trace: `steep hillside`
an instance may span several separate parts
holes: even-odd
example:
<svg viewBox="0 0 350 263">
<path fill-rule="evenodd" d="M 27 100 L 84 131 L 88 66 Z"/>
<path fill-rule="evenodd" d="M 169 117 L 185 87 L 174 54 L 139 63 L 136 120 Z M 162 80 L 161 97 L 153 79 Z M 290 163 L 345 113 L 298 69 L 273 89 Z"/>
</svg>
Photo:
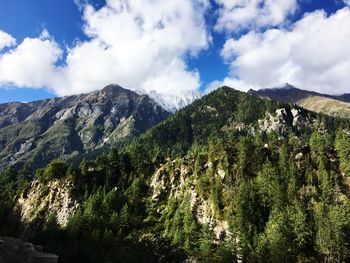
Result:
<svg viewBox="0 0 350 263">
<path fill-rule="evenodd" d="M 350 118 L 350 103 L 343 102 L 338 100 L 317 96 L 311 96 L 313 97 L 308 97 L 298 101 L 298 105 L 312 111 L 323 113 L 327 114 L 327 115 L 340 117 L 345 118 Z"/>
<path fill-rule="evenodd" d="M 86 94 L 26 103 L 17 103 L 0 104 L 0 169 L 12 164 L 18 165 L 28 161 L 34 167 L 46 164 L 54 158 L 70 159 L 81 158 L 82 154 L 93 153 L 108 145 L 116 145 L 124 143 L 150 128 L 166 118 L 170 114 L 145 95 L 140 95 L 116 85 L 110 85 L 99 91 Z"/>
<path fill-rule="evenodd" d="M 49 244 L 48 249 L 59 255 L 60 262 L 182 262 L 186 261 L 209 262 L 346 262 L 350 260 L 349 220 L 350 206 L 350 120 L 314 113 L 285 102 L 262 99 L 224 86 L 179 111 L 143 134 L 122 150 L 114 150 L 91 161 L 82 161 L 78 167 L 67 167 L 64 162 L 55 162 L 36 172 L 35 183 L 31 182 L 25 167 L 18 171 L 10 168 L 0 176 L 0 198 L 5 201 L 0 204 L 0 236 L 5 232 L 14 235 L 21 229 L 31 229 L 27 237 L 32 243 Z M 39 194 L 49 184 L 55 190 L 47 191 L 47 195 Z M 66 210 L 65 203 L 71 203 L 74 209 Z M 41 204 L 32 210 L 29 204 Z M 59 202 L 60 199 L 77 201 L 73 202 Z M 69 186 L 61 182 L 69 182 Z"/>
</svg>

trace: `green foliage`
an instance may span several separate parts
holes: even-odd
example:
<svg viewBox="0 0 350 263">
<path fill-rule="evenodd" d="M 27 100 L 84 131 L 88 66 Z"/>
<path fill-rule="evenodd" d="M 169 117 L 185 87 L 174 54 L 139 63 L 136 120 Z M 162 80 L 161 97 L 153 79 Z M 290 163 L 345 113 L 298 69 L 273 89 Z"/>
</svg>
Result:
<svg viewBox="0 0 350 263">
<path fill-rule="evenodd" d="M 348 133 L 347 135 L 344 131 L 340 131 L 337 133 L 335 145 L 337 152 L 339 156 L 340 166 L 340 168 L 342 172 L 345 176 L 350 176 L 350 139 Z"/>
<path fill-rule="evenodd" d="M 321 204 L 317 209 L 316 214 L 317 225 L 318 227 L 316 238 L 317 245 L 320 251 L 329 262 L 344 262 L 348 260 L 349 247 L 349 238 L 350 222 L 349 218 L 350 206 L 349 202 L 344 203 L 346 204 L 340 205 L 332 205 L 330 206 Z"/>
<path fill-rule="evenodd" d="M 68 169 L 66 163 L 62 161 L 57 160 L 53 160 L 45 169 L 40 169 L 37 171 L 36 178 L 37 179 L 40 181 L 45 182 L 55 179 L 61 179 L 65 177 Z"/>
</svg>

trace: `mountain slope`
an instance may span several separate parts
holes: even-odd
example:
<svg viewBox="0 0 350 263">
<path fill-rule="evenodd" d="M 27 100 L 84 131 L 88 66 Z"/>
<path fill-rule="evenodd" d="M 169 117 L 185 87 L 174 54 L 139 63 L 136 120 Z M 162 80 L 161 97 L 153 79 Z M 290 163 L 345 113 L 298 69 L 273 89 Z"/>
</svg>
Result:
<svg viewBox="0 0 350 263">
<path fill-rule="evenodd" d="M 292 85 L 286 84 L 286 86 L 280 88 L 253 90 L 248 91 L 249 94 L 257 96 L 274 100 L 278 100 L 290 102 L 295 103 L 303 107 L 312 111 L 323 113 L 328 114 L 326 115 L 348 118 L 350 117 L 347 112 L 350 105 L 350 94 L 337 95 L 333 95 L 323 94 L 311 91 L 308 91 L 296 88 Z"/>
<path fill-rule="evenodd" d="M 99 91 L 85 94 L 28 103 L 9 103 L 0 105 L 0 168 L 4 168 L 10 164 L 16 164 L 26 162 L 30 162 L 36 167 L 47 164 L 47 162 L 55 158 L 81 158 L 81 154 L 94 152 L 108 145 L 114 145 L 124 143 L 150 128 L 167 117 L 169 113 L 155 103 L 152 99 L 145 95 L 140 95 L 116 85 L 110 85 Z"/>
<path fill-rule="evenodd" d="M 256 95 L 263 97 L 269 98 L 275 100 L 279 100 L 291 102 L 296 102 L 302 99 L 309 97 L 316 96 L 330 98 L 341 101 L 346 102 L 350 102 L 350 94 L 334 95 L 325 94 L 312 91 L 310 91 L 299 89 L 287 83 L 285 86 L 277 88 L 266 89 L 252 90 L 252 89 L 248 91 L 249 94 Z"/>
<path fill-rule="evenodd" d="M 310 96 L 312 97 L 307 97 L 298 101 L 298 105 L 312 111 L 323 113 L 327 114 L 327 115 L 340 117 L 345 118 L 350 118 L 350 103 L 348 103 L 334 99 L 317 96 Z"/>
</svg>

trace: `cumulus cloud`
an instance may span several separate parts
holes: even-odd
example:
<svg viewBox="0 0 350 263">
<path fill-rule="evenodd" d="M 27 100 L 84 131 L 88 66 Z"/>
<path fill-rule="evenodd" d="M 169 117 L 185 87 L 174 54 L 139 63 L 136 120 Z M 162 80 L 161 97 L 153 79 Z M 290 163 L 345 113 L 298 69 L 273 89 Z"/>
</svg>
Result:
<svg viewBox="0 0 350 263">
<path fill-rule="evenodd" d="M 304 89 L 330 93 L 338 93 L 349 92 L 350 74 L 350 8 L 344 8 L 329 16 L 323 11 L 317 11 L 307 14 L 289 29 L 271 29 L 261 33 L 253 31 L 237 39 L 232 38 L 226 41 L 221 53 L 226 62 L 230 64 L 231 73 L 228 78 L 239 79 L 241 83 L 246 83 L 247 87 L 252 86 L 268 88 L 282 85 L 287 82 Z"/>
<path fill-rule="evenodd" d="M 18 86 L 48 87 L 59 95 L 66 95 L 92 91 L 110 83 L 117 83 L 127 88 L 134 89 L 156 90 L 162 93 L 177 93 L 183 90 L 197 90 L 200 85 L 200 77 L 198 72 L 189 70 L 186 63 L 186 56 L 195 56 L 210 44 L 210 36 L 206 29 L 204 15 L 209 5 L 209 0 L 174 0 L 170 1 L 158 0 L 124 0 L 107 0 L 106 5 L 98 10 L 83 1 L 78 2 L 83 14 L 84 25 L 83 30 L 90 40 L 84 41 L 79 41 L 67 49 L 64 64 L 59 66 L 55 65 L 62 52 L 57 46 L 52 39 L 27 39 L 15 49 L 3 55 L 0 60 L 0 84 L 8 82 Z M 30 80 L 29 75 L 35 76 Z M 42 51 L 44 55 L 38 56 Z M 7 69 L 8 65 L 14 65 Z"/>
<path fill-rule="evenodd" d="M 62 54 L 62 52 L 55 41 L 51 38 L 45 29 L 38 38 L 25 38 L 21 44 L 4 54 L 0 54 L 0 86 L 9 85 L 20 87 L 43 87 L 51 85 L 51 79 L 54 79 L 56 73 L 55 64 Z M 15 43 L 14 38 L 11 43 Z"/>
<path fill-rule="evenodd" d="M 16 41 L 12 36 L 5 32 L 1 30 L 0 31 L 0 52 L 3 48 L 8 47 L 15 45 Z"/>
<path fill-rule="evenodd" d="M 225 31 L 229 33 L 249 29 L 258 29 L 266 27 L 275 26 L 279 25 L 285 22 L 287 17 L 295 13 L 298 7 L 297 0 L 216 0 L 220 7 L 219 10 L 219 17 L 214 29 L 218 31 Z"/>
</svg>

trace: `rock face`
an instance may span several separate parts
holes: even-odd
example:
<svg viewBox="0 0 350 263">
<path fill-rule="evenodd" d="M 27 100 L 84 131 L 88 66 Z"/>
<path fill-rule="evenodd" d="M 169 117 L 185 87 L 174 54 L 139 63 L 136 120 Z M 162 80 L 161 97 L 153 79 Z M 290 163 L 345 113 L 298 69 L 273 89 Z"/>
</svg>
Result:
<svg viewBox="0 0 350 263">
<path fill-rule="evenodd" d="M 75 213 L 79 205 L 78 201 L 72 194 L 72 183 L 68 181 L 54 180 L 45 185 L 37 181 L 33 181 L 29 191 L 25 197 L 21 196 L 18 200 L 18 204 L 17 209 L 20 213 L 22 222 L 29 224 L 37 220 L 46 220 L 51 215 L 55 215 L 58 224 L 62 227 L 66 226 L 70 217 Z"/>
<path fill-rule="evenodd" d="M 20 164 L 28 161 L 36 167 L 43 165 L 58 157 L 65 159 L 80 159 L 82 154 L 92 154 L 109 145 L 117 145 L 123 143 L 150 128 L 171 115 L 152 99 L 145 95 L 140 95 L 116 85 L 110 85 L 101 90 L 81 95 L 50 99 L 28 103 L 15 102 L 15 103 L 0 104 L 0 169 L 10 164 Z"/>
<path fill-rule="evenodd" d="M 215 235 L 216 242 L 222 240 L 231 235 L 228 222 L 217 215 L 213 202 L 199 193 L 196 187 L 199 179 L 190 167 L 188 160 L 181 160 L 169 161 L 157 170 L 151 179 L 150 186 L 150 196 L 154 206 L 159 206 L 159 203 L 168 201 L 172 199 L 186 206 L 186 203 L 189 203 L 189 207 L 199 223 L 203 225 L 208 225 Z M 225 171 L 219 168 L 215 170 L 215 177 L 219 180 L 223 180 L 225 176 Z M 211 163 L 209 161 L 202 169 L 213 169 Z M 163 210 L 158 209 L 159 214 L 167 213 L 166 208 Z"/>
<path fill-rule="evenodd" d="M 35 245 L 12 238 L 0 237 L 0 262 L 3 263 L 58 263 L 58 255 L 43 253 L 43 247 Z"/>
<path fill-rule="evenodd" d="M 275 114 L 266 113 L 265 118 L 258 121 L 260 131 L 269 132 L 274 132 L 280 135 L 286 135 L 289 128 L 292 128 L 297 131 L 300 131 L 306 128 L 311 127 L 312 122 L 304 111 L 299 108 L 295 108 L 289 109 L 286 108 L 276 109 Z"/>
</svg>

